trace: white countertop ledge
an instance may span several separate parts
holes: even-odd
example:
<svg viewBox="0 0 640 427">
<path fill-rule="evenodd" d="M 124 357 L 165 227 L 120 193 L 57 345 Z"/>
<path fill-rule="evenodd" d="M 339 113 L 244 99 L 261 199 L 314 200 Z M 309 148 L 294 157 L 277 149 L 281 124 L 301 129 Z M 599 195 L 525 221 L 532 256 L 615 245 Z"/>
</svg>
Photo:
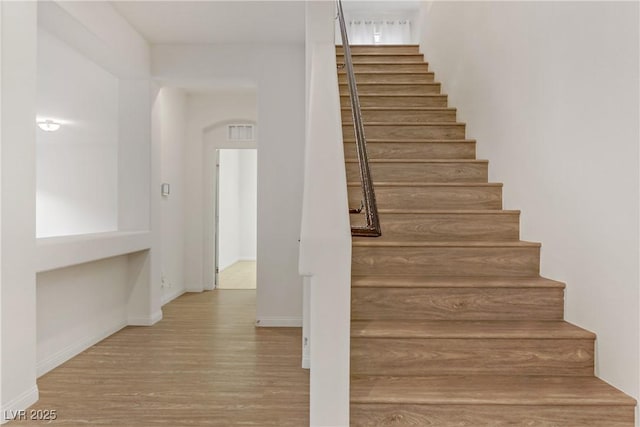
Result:
<svg viewBox="0 0 640 427">
<path fill-rule="evenodd" d="M 36 272 L 43 272 L 108 258 L 132 253 L 150 249 L 151 245 L 151 231 L 115 231 L 110 232 L 54 237 L 40 238 L 36 239 Z"/>
</svg>

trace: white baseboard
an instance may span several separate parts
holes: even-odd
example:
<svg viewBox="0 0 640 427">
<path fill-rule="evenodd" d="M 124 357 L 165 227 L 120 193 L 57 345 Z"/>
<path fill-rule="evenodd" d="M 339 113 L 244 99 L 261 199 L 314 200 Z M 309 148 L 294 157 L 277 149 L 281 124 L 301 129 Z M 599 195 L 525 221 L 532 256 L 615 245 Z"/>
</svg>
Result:
<svg viewBox="0 0 640 427">
<path fill-rule="evenodd" d="M 131 326 L 151 326 L 161 320 L 163 316 L 161 309 L 149 316 L 129 316 L 127 324 Z"/>
<path fill-rule="evenodd" d="M 73 343 L 68 346 L 37 363 L 36 368 L 37 378 L 43 375 L 67 361 L 116 332 L 127 326 L 126 322 L 119 322 L 119 323 L 101 332 Z"/>
<path fill-rule="evenodd" d="M 162 306 L 172 301 L 182 295 L 186 292 L 186 290 L 182 288 L 173 291 L 163 296 L 161 303 Z"/>
<path fill-rule="evenodd" d="M 308 357 L 303 357 L 302 362 L 302 368 L 305 369 L 310 369 L 310 358 Z"/>
<path fill-rule="evenodd" d="M 185 284 L 185 292 L 203 292 L 204 290 L 204 286 L 201 284 Z"/>
<path fill-rule="evenodd" d="M 302 327 L 302 317 L 275 317 L 268 316 L 264 317 L 261 317 L 256 320 L 256 326 L 261 327 Z"/>
<path fill-rule="evenodd" d="M 15 419 L 20 419 L 19 415 L 30 406 L 34 404 L 39 398 L 38 386 L 34 384 L 33 386 L 13 399 L 1 405 L 1 410 L 0 425 Z"/>
</svg>

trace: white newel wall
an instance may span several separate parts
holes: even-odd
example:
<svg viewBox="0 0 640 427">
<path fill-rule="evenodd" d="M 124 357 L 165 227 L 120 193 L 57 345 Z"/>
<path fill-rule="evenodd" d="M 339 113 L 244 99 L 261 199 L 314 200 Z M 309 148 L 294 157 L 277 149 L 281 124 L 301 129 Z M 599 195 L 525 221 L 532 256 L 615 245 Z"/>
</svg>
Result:
<svg viewBox="0 0 640 427">
<path fill-rule="evenodd" d="M 597 333 L 597 375 L 636 398 L 640 398 L 639 253 L 639 75 L 639 6 L 637 2 L 431 2 L 423 8 L 421 49 L 450 97 L 450 104 L 458 108 L 460 121 L 467 122 L 469 138 L 477 138 L 479 157 L 491 160 L 490 180 L 504 182 L 505 209 L 522 209 L 522 239 L 543 242 L 541 266 L 542 275 L 566 282 L 566 319 Z"/>
<path fill-rule="evenodd" d="M 305 327 L 303 331 L 303 365 L 310 364 L 310 425 L 314 427 L 345 427 L 349 425 L 349 374 L 351 239 L 342 135 L 333 30 L 334 3 L 319 2 L 307 2 L 306 16 L 307 20 L 306 38 L 307 58 L 307 104 L 303 206 L 301 229 L 299 273 L 305 277 Z"/>
</svg>

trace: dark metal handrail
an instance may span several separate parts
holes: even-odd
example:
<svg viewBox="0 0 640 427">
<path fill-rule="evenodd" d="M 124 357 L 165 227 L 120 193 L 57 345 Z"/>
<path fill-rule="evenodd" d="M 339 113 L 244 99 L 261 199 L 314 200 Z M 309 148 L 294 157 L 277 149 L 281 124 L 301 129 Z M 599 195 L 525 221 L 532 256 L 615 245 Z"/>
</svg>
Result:
<svg viewBox="0 0 640 427">
<path fill-rule="evenodd" d="M 376 201 L 373 183 L 371 175 L 366 145 L 366 140 L 360 105 L 351 54 L 341 0 L 337 0 L 338 19 L 340 28 L 343 46 L 343 53 L 347 77 L 356 142 L 356 147 L 362 188 L 363 198 L 360 209 L 350 209 L 350 213 L 358 213 L 364 208 L 366 220 L 366 226 L 351 226 L 351 232 L 353 236 L 376 237 L 381 236 L 381 230 Z"/>
</svg>

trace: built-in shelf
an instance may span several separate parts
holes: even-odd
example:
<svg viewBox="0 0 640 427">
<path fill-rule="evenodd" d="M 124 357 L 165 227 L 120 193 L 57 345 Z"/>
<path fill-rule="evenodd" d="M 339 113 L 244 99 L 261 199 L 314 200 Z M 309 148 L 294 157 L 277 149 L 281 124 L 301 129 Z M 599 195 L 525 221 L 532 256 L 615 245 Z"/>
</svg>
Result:
<svg viewBox="0 0 640 427">
<path fill-rule="evenodd" d="M 62 268 L 116 256 L 124 255 L 149 249 L 151 245 L 151 233 L 147 231 L 116 231 L 100 233 L 57 237 L 36 238 L 36 272 L 42 272 Z"/>
</svg>

